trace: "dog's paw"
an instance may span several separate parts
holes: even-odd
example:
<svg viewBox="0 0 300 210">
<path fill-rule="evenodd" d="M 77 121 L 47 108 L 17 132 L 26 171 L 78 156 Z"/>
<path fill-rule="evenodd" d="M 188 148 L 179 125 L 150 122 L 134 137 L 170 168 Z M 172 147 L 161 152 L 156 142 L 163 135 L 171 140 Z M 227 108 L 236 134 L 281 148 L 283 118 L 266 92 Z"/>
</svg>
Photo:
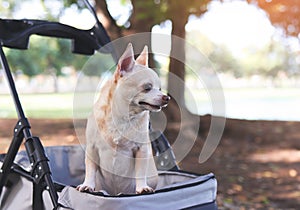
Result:
<svg viewBox="0 0 300 210">
<path fill-rule="evenodd" d="M 76 188 L 76 190 L 80 191 L 81 192 L 94 192 L 95 190 L 95 188 L 93 187 L 82 184 L 80 186 L 79 184 Z"/>
<path fill-rule="evenodd" d="M 140 187 L 136 188 L 136 194 L 142 194 L 153 193 L 154 191 L 154 189 L 148 186 L 142 186 L 144 187 Z"/>
</svg>

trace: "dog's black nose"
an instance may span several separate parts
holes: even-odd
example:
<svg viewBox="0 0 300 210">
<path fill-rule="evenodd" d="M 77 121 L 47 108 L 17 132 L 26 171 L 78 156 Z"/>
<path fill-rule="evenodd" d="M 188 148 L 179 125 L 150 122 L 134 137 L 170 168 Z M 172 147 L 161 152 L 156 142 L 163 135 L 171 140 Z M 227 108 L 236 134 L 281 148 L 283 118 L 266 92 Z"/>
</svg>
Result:
<svg viewBox="0 0 300 210">
<path fill-rule="evenodd" d="M 163 95 L 162 98 L 162 100 L 166 103 L 168 103 L 170 101 L 171 97 L 167 95 Z"/>
</svg>

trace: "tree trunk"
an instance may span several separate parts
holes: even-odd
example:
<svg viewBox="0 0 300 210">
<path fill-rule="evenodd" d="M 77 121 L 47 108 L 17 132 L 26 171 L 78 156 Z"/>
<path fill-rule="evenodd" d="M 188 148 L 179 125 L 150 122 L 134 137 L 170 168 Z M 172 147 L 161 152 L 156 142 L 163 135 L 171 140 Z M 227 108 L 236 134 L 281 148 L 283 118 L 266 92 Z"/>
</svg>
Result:
<svg viewBox="0 0 300 210">
<path fill-rule="evenodd" d="M 117 57 L 120 57 L 123 53 L 123 48 L 124 50 L 129 42 L 133 43 L 134 49 L 136 54 L 139 54 L 143 49 L 146 44 L 151 51 L 151 29 L 154 24 L 153 21 L 153 17 L 147 17 L 144 19 L 140 19 L 140 14 L 143 14 L 143 11 L 147 9 L 142 1 L 132 0 L 133 10 L 132 14 L 130 18 L 131 27 L 125 30 L 118 26 L 116 22 L 111 15 L 108 10 L 106 0 L 96 0 L 96 8 L 98 17 L 100 21 L 103 25 L 111 39 L 113 41 L 122 37 L 124 37 L 124 40 L 120 42 L 117 42 L 119 46 L 115 46 Z M 133 40 L 128 39 L 128 37 L 125 38 L 124 36 L 131 35 L 137 33 L 143 33 L 148 32 L 149 34 L 145 34 L 140 38 L 143 40 L 137 40 L 135 36 Z M 153 54 L 149 53 L 149 66 L 153 68 L 155 67 L 155 63 L 153 58 Z"/>
<path fill-rule="evenodd" d="M 52 75 L 53 81 L 53 89 L 54 93 L 58 93 L 59 92 L 59 88 L 58 79 L 57 70 L 52 68 L 52 69 L 49 70 L 51 77 Z"/>
<path fill-rule="evenodd" d="M 108 9 L 108 8 L 106 0 L 95 0 L 95 4 L 97 15 L 99 20 L 102 24 L 107 32 L 111 40 L 112 41 L 116 40 L 122 37 L 123 35 L 123 29 L 119 26 L 117 25 L 116 21 L 111 15 Z M 115 55 L 117 58 L 121 56 L 122 54 L 121 49 L 123 48 L 119 46 L 113 46 Z"/>
<path fill-rule="evenodd" d="M 149 67 L 154 68 L 155 68 L 155 64 L 154 60 L 153 55 L 151 52 L 151 31 L 152 27 L 155 23 L 154 24 L 154 19 L 155 17 L 148 12 L 149 8 L 148 9 L 147 4 L 153 4 L 153 2 L 146 2 L 138 0 L 131 0 L 131 2 L 133 6 L 133 10 L 132 14 L 130 18 L 130 23 L 131 25 L 128 32 L 131 34 L 141 33 L 145 33 L 141 36 L 140 35 L 140 40 L 136 39 L 134 36 L 134 40 L 130 40 L 134 45 L 135 53 L 140 53 L 143 49 L 145 44 L 146 45 L 147 45 L 150 51 L 149 56 Z M 141 15 L 144 14 L 148 14 L 150 15 L 145 16 Z"/>
<path fill-rule="evenodd" d="M 119 38 L 123 36 L 121 27 L 119 27 L 114 19 L 111 15 L 108 9 L 107 5 L 106 0 L 95 0 L 96 6 L 96 10 L 98 17 L 100 21 L 103 25 L 111 39 L 112 40 L 118 39 Z"/>
<path fill-rule="evenodd" d="M 168 82 L 168 91 L 172 98 L 166 111 L 168 122 L 181 122 L 181 113 L 186 110 L 185 105 L 184 95 L 185 89 L 185 40 L 184 42 L 185 36 L 185 26 L 188 19 L 188 15 L 183 15 L 183 16 L 178 13 L 172 20 L 172 45 L 171 49 L 169 69 Z"/>
</svg>

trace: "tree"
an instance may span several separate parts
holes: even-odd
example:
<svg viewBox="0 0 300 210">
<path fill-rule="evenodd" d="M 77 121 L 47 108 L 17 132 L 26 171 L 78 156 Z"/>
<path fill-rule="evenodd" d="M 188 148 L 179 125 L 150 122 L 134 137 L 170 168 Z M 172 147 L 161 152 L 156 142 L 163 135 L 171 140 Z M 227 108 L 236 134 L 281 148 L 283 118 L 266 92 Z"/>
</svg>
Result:
<svg viewBox="0 0 300 210">
<path fill-rule="evenodd" d="M 123 28 L 117 25 L 116 20 L 113 18 L 108 9 L 107 1 L 105 0 L 95 0 L 95 3 L 96 11 L 100 20 L 100 21 L 103 25 L 107 31 L 112 40 L 122 37 L 123 33 L 122 32 Z"/>
<path fill-rule="evenodd" d="M 178 107 L 185 109 L 184 95 L 185 67 L 185 46 L 184 42 L 176 42 L 173 36 L 172 41 L 171 54 L 177 54 L 181 58 L 181 62 L 175 58 L 171 57 L 169 67 L 169 73 L 177 76 L 183 82 L 179 84 L 173 81 L 173 77 L 169 75 L 168 80 L 168 91 L 176 95 L 173 97 L 177 98 L 177 104 L 175 104 L 173 99 L 167 112 L 167 116 L 170 121 L 180 122 L 180 115 L 176 115 L 173 113 L 178 113 Z M 172 21 L 172 34 L 184 40 L 186 38 L 185 25 L 187 24 L 189 16 L 192 14 L 200 16 L 206 12 L 208 4 L 211 0 L 188 0 L 184 1 L 176 0 L 167 0 L 167 4 L 168 4 L 166 13 L 168 18 Z"/>
<path fill-rule="evenodd" d="M 50 74 L 53 78 L 54 89 L 57 93 L 58 89 L 57 78 L 62 75 L 63 75 L 61 71 L 63 66 L 72 66 L 77 70 L 81 69 L 88 57 L 80 55 L 75 55 L 71 53 L 71 45 L 70 40 L 49 38 L 32 36 L 30 38 L 30 46 L 28 50 L 6 49 L 6 54 L 12 70 L 14 72 L 20 71 L 27 76 L 31 78 L 39 74 Z M 69 5 L 75 2 L 74 1 L 66 0 L 59 5 L 58 10 L 54 14 L 51 8 L 50 0 L 42 0 L 40 2 L 43 9 L 42 17 L 36 17 L 38 18 L 57 21 L 63 12 L 64 10 L 64 5 Z M 22 4 L 30 2 L 28 0 L 17 4 L 12 0 L 7 0 L 0 5 L 0 12 L 7 18 L 13 18 L 22 8 Z"/>
<path fill-rule="evenodd" d="M 256 4 L 261 8 L 266 11 L 273 25 L 278 26 L 284 29 L 287 35 L 296 36 L 298 36 L 300 32 L 300 1 L 298 0 L 247 0 L 249 3 Z"/>
<path fill-rule="evenodd" d="M 252 53 L 247 56 L 243 59 L 241 59 L 241 63 L 243 67 L 243 76 L 261 75 L 269 77 L 276 77 L 278 72 L 279 71 L 285 69 L 286 59 L 285 53 L 287 52 L 284 46 L 280 43 L 273 40 L 268 44 L 260 49 L 251 49 Z"/>
<path fill-rule="evenodd" d="M 239 63 L 234 57 L 230 51 L 226 46 L 222 45 L 215 45 L 214 49 L 208 57 L 213 62 L 217 72 L 227 72 L 232 73 L 234 77 L 238 78 L 243 76 L 243 70 L 240 65 Z"/>
<path fill-rule="evenodd" d="M 133 7 L 132 15 L 129 20 L 131 24 L 129 31 L 137 33 L 140 32 L 149 32 L 154 25 L 168 19 L 172 21 L 172 34 L 184 40 L 185 38 L 185 26 L 188 21 L 189 16 L 193 14 L 199 17 L 207 11 L 207 7 L 211 0 L 187 0 L 183 1 L 179 0 L 160 0 L 156 1 L 152 0 L 139 1 L 135 0 L 130 0 Z M 171 54 L 176 54 L 181 58 L 181 62 L 171 56 L 170 61 L 169 70 L 170 74 L 175 75 L 184 82 L 185 73 L 185 49 L 184 42 L 176 42 L 173 38 L 171 49 Z M 184 83 L 180 85 L 172 79 L 172 75 L 168 77 L 168 91 L 173 93 L 180 107 L 185 107 L 184 100 Z M 114 31 L 116 31 L 117 24 L 110 14 L 106 3 L 100 0 L 96 0 L 96 5 L 97 11 L 101 11 L 101 16 L 104 22 L 112 23 Z M 170 121 L 180 121 L 180 115 L 176 115 L 173 113 L 178 113 L 178 106 L 174 103 L 170 103 L 167 113 L 167 116 Z M 106 27 L 109 33 L 110 34 L 114 34 L 110 27 Z M 118 35 L 122 35 L 125 32 L 124 27 Z M 146 42 L 150 43 L 150 37 Z"/>
<path fill-rule="evenodd" d="M 266 11 L 272 24 L 275 26 L 282 28 L 287 36 L 291 36 L 295 37 L 299 39 L 300 37 L 300 18 L 299 20 L 300 14 L 300 0 L 246 0 L 250 3 L 255 4 L 259 7 Z M 284 54 L 285 62 L 284 60 L 285 66 L 282 68 L 290 75 L 299 73 L 298 63 L 300 62 L 296 60 L 298 56 L 293 52 L 287 46 L 285 50 L 285 56 Z M 278 71 L 279 68 L 274 68 L 274 72 Z"/>
<path fill-rule="evenodd" d="M 118 26 L 115 19 L 112 16 L 108 8 L 107 1 L 103 0 L 95 0 L 95 5 L 101 21 L 111 37 L 114 39 L 119 38 L 127 34 L 143 32 L 150 32 L 152 27 L 156 24 L 158 24 L 167 19 L 171 20 L 172 24 L 172 34 L 180 38 L 185 39 L 185 26 L 190 15 L 193 14 L 199 16 L 207 11 L 207 5 L 212 0 L 187 0 L 183 1 L 179 0 L 147 0 L 143 1 L 131 0 L 132 8 L 132 13 L 128 21 L 130 22 L 130 27 L 126 28 L 125 26 Z M 184 81 L 185 73 L 185 49 L 184 42 L 175 42 L 173 39 L 172 44 L 171 54 L 175 53 L 181 57 L 181 62 L 171 57 L 169 68 L 169 72 Z M 168 90 L 174 94 L 180 106 L 184 107 L 184 85 L 179 85 L 169 78 L 168 83 Z M 70 5 L 74 3 L 74 0 L 64 0 L 64 5 Z M 151 43 L 151 36 L 144 43 L 150 45 Z M 171 120 L 174 115 L 174 111 L 171 110 L 169 116 Z M 140 52 L 143 46 L 137 46 L 136 50 Z M 130 1 L 120 0 L 120 3 L 127 3 Z M 154 62 L 150 62 L 150 66 L 154 66 Z M 180 119 L 173 118 L 174 121 L 179 121 Z M 46 6 L 47 4 L 45 4 L 45 9 L 50 11 Z M 46 2 L 49 0 L 44 0 L 41 2 Z M 61 15 L 61 11 L 56 13 Z"/>
<path fill-rule="evenodd" d="M 176 55 L 181 58 L 180 61 L 171 56 L 170 58 L 168 84 L 168 92 L 171 93 L 176 100 L 172 100 L 166 112 L 169 121 L 180 122 L 180 115 L 173 113 L 179 113 L 179 107 L 185 109 L 184 94 L 185 90 L 184 86 L 185 76 L 185 45 L 184 41 L 177 42 L 178 38 L 185 40 L 186 33 L 185 31 L 185 27 L 191 14 L 198 16 L 200 16 L 206 12 L 208 5 L 212 0 L 157 0 L 159 1 L 149 0 L 141 1 L 135 0 L 131 0 L 131 2 L 133 9 L 131 17 L 129 19 L 131 25 L 127 32 L 135 33 L 142 32 L 150 32 L 153 26 L 162 22 L 165 20 L 171 20 L 172 24 L 172 33 L 175 37 L 172 38 L 171 55 L 177 54 Z M 117 24 L 113 21 L 111 16 L 107 13 L 107 4 L 100 4 L 101 0 L 96 0 L 96 7 L 101 7 L 100 11 L 105 15 L 101 16 L 106 18 L 106 22 L 113 22 L 113 28 L 115 28 Z M 175 77 L 179 78 L 182 82 L 180 84 L 174 80 Z M 150 36 L 146 41 L 146 43 L 151 44 Z M 109 32 L 111 28 L 107 28 Z M 124 33 L 124 30 L 120 33 Z"/>
<path fill-rule="evenodd" d="M 112 40 L 115 40 L 124 36 L 137 33 L 150 32 L 153 26 L 160 23 L 165 20 L 164 13 L 161 12 L 161 8 L 160 4 L 153 0 L 149 0 L 143 1 L 134 0 L 128 1 L 120 0 L 120 4 L 132 4 L 132 9 L 130 17 L 128 19 L 129 27 L 119 26 L 114 18 L 110 13 L 108 8 L 107 1 L 99 0 L 95 0 L 96 8 L 98 15 L 98 17 L 103 24 L 108 33 Z M 134 48 L 136 52 L 141 52 L 145 44 L 146 45 L 151 46 L 151 38 L 150 33 L 148 37 L 144 36 L 143 42 L 135 42 Z M 149 67 L 155 67 L 155 64 L 152 53 L 149 56 Z M 119 56 L 124 52 L 115 52 L 119 55 L 116 56 Z M 125 49 L 127 43 L 124 43 L 123 49 Z"/>
</svg>

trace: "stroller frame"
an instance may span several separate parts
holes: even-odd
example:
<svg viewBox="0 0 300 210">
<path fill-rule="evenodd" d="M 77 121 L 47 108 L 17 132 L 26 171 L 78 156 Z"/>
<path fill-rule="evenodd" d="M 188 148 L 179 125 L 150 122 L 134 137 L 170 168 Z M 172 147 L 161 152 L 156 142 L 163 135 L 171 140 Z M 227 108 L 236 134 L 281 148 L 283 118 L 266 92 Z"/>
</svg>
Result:
<svg viewBox="0 0 300 210">
<path fill-rule="evenodd" d="M 24 19 L 20 20 L 6 19 L 0 19 L 0 51 L 1 63 L 5 73 L 18 117 L 18 120 L 13 131 L 13 137 L 7 153 L 4 158 L 3 163 L 0 169 L 0 196 L 1 196 L 3 188 L 7 184 L 9 174 L 16 172 L 20 173 L 33 183 L 33 210 L 40 210 L 44 209 L 42 193 L 45 189 L 48 191 L 53 205 L 53 209 L 68 209 L 58 204 L 58 195 L 52 177 L 48 159 L 45 153 L 44 148 L 39 137 L 32 135 L 30 122 L 26 117 L 22 107 L 14 81 L 9 65 L 4 52 L 3 47 L 19 49 L 28 49 L 29 43 L 29 39 L 32 34 L 51 37 L 72 39 L 72 52 L 87 55 L 92 55 L 98 50 L 103 53 L 110 53 L 116 62 L 117 56 L 112 46 L 106 44 L 110 43 L 110 39 L 101 23 L 98 19 L 94 9 L 89 3 L 88 0 L 84 0 L 87 7 L 91 11 L 97 23 L 89 30 L 82 30 L 61 23 L 38 20 Z M 161 160 L 166 167 L 173 166 L 172 170 L 178 170 L 173 152 L 168 141 L 161 132 L 158 138 L 151 142 L 154 154 L 167 153 L 168 159 Z M 31 167 L 30 173 L 25 173 L 19 170 L 18 166 L 14 164 L 14 160 L 23 141 L 24 141 L 26 151 Z M 151 132 L 151 125 L 148 126 Z"/>
<path fill-rule="evenodd" d="M 19 120 L 18 121 L 14 129 L 14 136 L 11 143 L 8 151 L 3 162 L 0 172 L 0 195 L 5 184 L 6 184 L 8 176 L 11 171 L 15 157 L 24 139 L 25 139 L 25 147 L 32 166 L 32 178 L 34 185 L 34 193 L 33 197 L 35 201 L 37 200 L 38 196 L 41 196 L 41 189 L 42 191 L 45 185 L 49 191 L 53 206 L 58 206 L 58 196 L 55 190 L 51 175 L 50 169 L 48 164 L 48 160 L 44 152 L 43 147 L 39 138 L 32 135 L 30 128 L 31 128 L 30 124 L 23 111 L 14 82 L 8 63 L 1 44 L 0 50 L 1 58 L 2 65 L 6 75 L 10 89 L 15 105 Z M 33 202 L 36 203 L 35 209 L 41 208 L 40 203 L 38 202 Z"/>
<path fill-rule="evenodd" d="M 58 197 L 52 178 L 47 156 L 45 154 L 40 138 L 32 135 L 30 123 L 26 117 L 21 104 L 11 71 L 2 46 L 6 47 L 20 49 L 28 49 L 30 35 L 35 34 L 43 36 L 72 39 L 73 41 L 73 47 L 72 52 L 88 55 L 94 54 L 95 50 L 99 50 L 101 47 L 110 42 L 110 40 L 104 28 L 98 19 L 94 10 L 87 0 L 84 0 L 85 4 L 95 17 L 96 23 L 94 27 L 89 30 L 82 30 L 66 25 L 60 23 L 37 20 L 29 20 L 25 19 L 21 20 L 0 19 L 0 27 L 1 31 L 0 36 L 0 40 L 1 44 L 0 49 L 1 62 L 6 76 L 17 114 L 18 120 L 14 128 L 13 138 L 0 170 L 0 195 L 5 184 L 7 184 L 8 177 L 11 172 L 18 169 L 15 169 L 13 162 L 22 143 L 25 139 L 25 148 L 32 167 L 30 176 L 26 175 L 33 183 L 33 209 L 38 210 L 43 209 L 42 192 L 45 188 L 49 192 L 54 209 L 59 208 Z M 103 53 L 111 53 L 114 55 L 111 50 L 109 51 L 101 49 Z"/>
</svg>

